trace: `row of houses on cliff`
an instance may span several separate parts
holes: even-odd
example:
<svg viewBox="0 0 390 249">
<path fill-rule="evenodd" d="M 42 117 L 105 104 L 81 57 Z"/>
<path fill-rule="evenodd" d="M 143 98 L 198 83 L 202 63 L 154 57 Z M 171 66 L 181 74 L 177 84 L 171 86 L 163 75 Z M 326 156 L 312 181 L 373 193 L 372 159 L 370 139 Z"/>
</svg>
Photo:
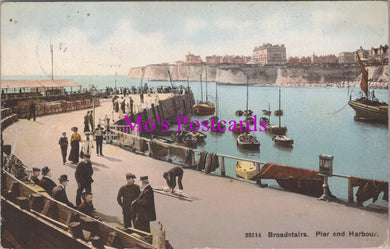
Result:
<svg viewBox="0 0 390 249">
<path fill-rule="evenodd" d="M 286 53 L 286 49 L 284 44 L 278 45 L 273 45 L 269 43 L 253 48 L 252 56 L 246 56 L 230 55 L 220 56 L 216 55 L 206 56 L 205 61 L 198 55 L 195 55 L 189 52 L 185 57 L 185 61 L 177 61 L 175 65 L 211 64 L 217 65 L 222 64 L 247 64 L 270 65 L 294 65 L 317 64 L 352 64 L 357 62 L 357 57 L 356 52 L 357 52 L 362 60 L 371 63 L 387 64 L 388 62 L 389 52 L 388 45 L 380 46 L 376 48 L 372 47 L 370 50 L 366 50 L 361 47 L 354 52 L 342 52 L 337 56 L 333 54 L 318 56 L 313 53 L 313 56 L 295 57 L 289 57 L 287 60 Z"/>
</svg>

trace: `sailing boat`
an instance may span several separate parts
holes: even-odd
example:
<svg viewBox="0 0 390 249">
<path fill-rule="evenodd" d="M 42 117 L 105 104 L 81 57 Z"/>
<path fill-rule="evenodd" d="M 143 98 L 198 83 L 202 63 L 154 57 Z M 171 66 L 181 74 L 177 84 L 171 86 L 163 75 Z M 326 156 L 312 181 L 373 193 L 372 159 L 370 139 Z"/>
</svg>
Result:
<svg viewBox="0 0 390 249">
<path fill-rule="evenodd" d="M 206 102 L 203 102 L 202 80 L 202 75 L 200 75 L 201 91 L 201 101 L 193 106 L 194 111 L 195 115 L 203 116 L 212 115 L 213 115 L 215 111 L 215 107 L 213 103 L 209 102 L 208 103 L 207 88 L 207 68 L 206 71 Z"/>
<path fill-rule="evenodd" d="M 272 134 L 277 135 L 285 135 L 287 131 L 287 127 L 284 126 L 283 128 L 281 125 L 281 115 L 279 115 L 279 125 L 277 126 L 267 126 L 267 130 L 266 131 Z M 281 107 L 281 95 L 280 86 L 279 89 L 279 110 L 281 110 L 280 105 Z"/>
<path fill-rule="evenodd" d="M 368 98 L 369 93 L 368 90 L 368 72 L 364 67 L 362 63 L 358 53 L 356 52 L 357 56 L 361 69 L 362 73 L 361 88 L 365 94 L 365 96 L 352 101 L 350 96 L 350 101 L 347 103 L 356 111 L 355 120 L 360 121 L 364 121 L 384 123 L 388 124 L 388 104 L 384 102 L 380 102 L 372 95 L 371 99 Z"/>
<path fill-rule="evenodd" d="M 244 132 L 246 133 L 240 134 L 237 138 L 237 145 L 247 149 L 259 149 L 260 145 L 260 143 L 255 136 L 250 135 L 249 132 Z M 246 107 L 246 111 L 248 111 L 248 81 L 249 79 L 247 75 L 247 98 Z M 249 120 L 247 123 L 248 127 L 249 125 Z"/>
</svg>

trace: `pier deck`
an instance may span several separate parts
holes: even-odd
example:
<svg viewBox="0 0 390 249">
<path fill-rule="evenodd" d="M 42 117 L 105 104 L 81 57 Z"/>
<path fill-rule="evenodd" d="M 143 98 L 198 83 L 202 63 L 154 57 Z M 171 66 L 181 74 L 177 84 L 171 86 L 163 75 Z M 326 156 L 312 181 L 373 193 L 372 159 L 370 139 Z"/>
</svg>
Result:
<svg viewBox="0 0 390 249">
<path fill-rule="evenodd" d="M 185 169 L 183 179 L 184 191 L 194 199 L 190 202 L 155 194 L 157 220 L 161 222 L 166 230 L 166 236 L 174 248 L 201 248 L 205 247 L 234 248 L 317 247 L 371 247 L 386 246 L 388 242 L 388 214 L 371 212 L 337 203 L 320 201 L 315 198 L 269 188 L 260 188 L 256 185 L 221 177 L 205 175 L 197 171 Z M 3 132 L 4 144 L 11 144 L 13 153 L 29 167 L 42 167 L 47 166 L 52 169 L 52 178 L 56 179 L 62 174 L 67 174 L 70 181 L 67 187 L 68 198 L 74 203 L 77 186 L 74 175 L 76 165 L 67 164 L 63 167 L 58 140 L 64 130 L 70 138 L 70 127 L 77 126 L 81 132 L 83 128 L 83 120 L 86 110 L 77 111 L 39 117 L 36 122 L 23 119 L 9 127 Z M 122 210 L 116 202 L 117 191 L 126 183 L 125 174 L 132 171 L 137 177 L 138 182 L 141 175 L 148 175 L 152 186 L 166 185 L 162 173 L 175 165 L 129 152 L 112 145 L 103 144 L 103 157 L 98 157 L 93 153 L 91 157 L 94 171 L 92 189 L 94 196 L 94 205 L 105 221 L 115 227 L 122 222 Z M 96 121 L 113 111 L 111 99 L 101 100 L 101 106 L 96 108 Z M 282 238 L 268 237 L 268 232 L 279 233 L 306 233 L 309 237 L 294 237 Z M 374 237 L 355 236 L 361 232 L 375 233 Z M 333 232 L 346 232 L 344 237 L 332 237 Z M 327 232 L 331 232 L 329 236 L 325 236 Z"/>
</svg>

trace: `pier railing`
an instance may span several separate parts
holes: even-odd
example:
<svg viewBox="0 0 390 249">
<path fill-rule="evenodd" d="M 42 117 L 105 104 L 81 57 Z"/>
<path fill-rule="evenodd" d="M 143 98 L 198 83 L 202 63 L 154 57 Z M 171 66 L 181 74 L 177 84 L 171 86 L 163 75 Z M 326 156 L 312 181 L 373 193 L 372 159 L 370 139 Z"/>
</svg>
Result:
<svg viewBox="0 0 390 249">
<path fill-rule="evenodd" d="M 112 143 L 126 149 L 127 148 L 134 152 L 145 154 L 150 156 L 150 146 L 152 139 L 142 137 L 132 134 L 130 129 L 127 129 L 127 133 L 124 132 L 124 125 L 116 125 L 111 127 L 111 132 L 113 137 Z M 172 162 L 178 164 L 184 167 L 194 168 L 197 163 L 197 159 L 203 151 L 196 149 L 192 149 L 181 145 L 173 144 L 165 144 L 168 151 L 166 157 L 159 158 L 157 159 Z M 237 157 L 223 154 L 215 153 L 218 158 L 218 160 L 220 167 L 216 172 L 225 178 L 226 176 L 238 179 L 235 175 L 229 175 L 228 172 L 232 172 L 232 170 L 225 170 L 234 168 L 237 161 L 243 161 L 250 162 L 255 164 L 258 170 L 262 169 L 266 163 L 262 161 L 251 159 Z M 172 154 L 170 151 L 175 149 L 190 150 L 193 152 L 192 159 L 191 161 L 176 161 L 172 160 Z M 354 192 L 351 179 L 351 176 L 348 176 L 340 174 L 334 174 L 331 176 L 341 179 L 347 180 L 348 184 L 347 188 L 348 194 L 348 202 L 354 203 Z M 136 141 L 142 141 L 143 145 L 136 146 Z M 260 181 L 254 182 L 256 181 L 249 180 L 249 181 L 257 184 L 261 183 Z"/>
</svg>

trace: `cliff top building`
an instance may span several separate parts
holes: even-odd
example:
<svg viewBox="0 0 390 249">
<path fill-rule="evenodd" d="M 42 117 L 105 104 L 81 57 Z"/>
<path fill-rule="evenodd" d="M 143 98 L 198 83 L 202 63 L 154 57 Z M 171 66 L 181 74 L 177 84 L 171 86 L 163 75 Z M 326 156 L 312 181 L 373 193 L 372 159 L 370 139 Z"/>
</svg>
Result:
<svg viewBox="0 0 390 249">
<path fill-rule="evenodd" d="M 286 49 L 284 45 L 285 44 L 279 45 L 273 45 L 269 43 L 265 44 L 261 45 L 263 46 L 256 47 L 254 48 L 253 53 L 253 59 L 257 64 L 266 65 L 285 65 L 286 63 Z"/>
<path fill-rule="evenodd" d="M 384 46 L 381 45 L 377 48 L 372 47 L 369 54 L 369 57 L 371 61 L 376 61 L 382 63 L 386 63 L 388 62 L 389 52 L 389 47 L 388 45 L 384 45 Z"/>
<path fill-rule="evenodd" d="M 316 56 L 313 52 L 313 56 L 311 58 L 311 63 L 314 64 L 337 64 L 338 62 L 338 57 L 336 55 L 330 54 L 331 55 Z"/>
<path fill-rule="evenodd" d="M 209 64 L 220 64 L 222 56 L 219 56 L 213 55 L 211 56 L 206 56 L 206 63 Z"/>
<path fill-rule="evenodd" d="M 195 56 L 193 53 L 192 55 L 189 51 L 188 55 L 186 55 L 186 59 L 185 63 L 188 64 L 202 64 L 202 60 L 200 56 Z"/>
<path fill-rule="evenodd" d="M 339 64 L 350 64 L 355 63 L 355 53 L 353 52 L 342 52 L 340 53 L 339 54 Z"/>
</svg>

